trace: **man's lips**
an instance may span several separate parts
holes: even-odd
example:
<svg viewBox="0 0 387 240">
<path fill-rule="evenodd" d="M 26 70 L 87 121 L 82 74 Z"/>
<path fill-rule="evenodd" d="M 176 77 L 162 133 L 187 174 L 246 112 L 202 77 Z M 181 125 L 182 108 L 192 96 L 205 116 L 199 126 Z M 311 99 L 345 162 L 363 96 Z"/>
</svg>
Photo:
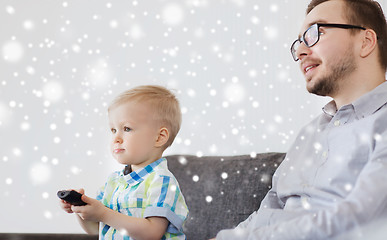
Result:
<svg viewBox="0 0 387 240">
<path fill-rule="evenodd" d="M 304 74 L 307 74 L 309 71 L 314 69 L 320 65 L 318 64 L 303 64 L 302 66 Z"/>
</svg>

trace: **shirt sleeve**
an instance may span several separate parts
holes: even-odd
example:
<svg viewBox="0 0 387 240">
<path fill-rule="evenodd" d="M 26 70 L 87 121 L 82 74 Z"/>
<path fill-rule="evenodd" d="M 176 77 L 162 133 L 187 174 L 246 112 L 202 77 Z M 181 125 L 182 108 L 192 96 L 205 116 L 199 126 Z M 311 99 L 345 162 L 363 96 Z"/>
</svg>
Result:
<svg viewBox="0 0 387 240">
<path fill-rule="evenodd" d="M 328 208 L 314 212 L 309 212 L 306 214 L 293 213 L 293 218 L 270 225 L 259 227 L 255 226 L 253 215 L 248 224 L 243 224 L 243 228 L 239 227 L 234 229 L 224 230 L 218 233 L 216 240 L 230 240 L 277 239 L 287 240 L 296 239 L 327 239 L 338 236 L 357 227 L 361 227 L 370 222 L 387 216 L 387 183 L 387 146 L 387 134 L 383 134 L 380 141 L 376 145 L 372 155 L 367 163 L 359 174 L 358 179 L 351 193 L 344 199 Z"/>
<path fill-rule="evenodd" d="M 105 186 L 103 186 L 99 188 L 96 195 L 96 199 L 101 202 L 102 202 L 102 198 L 103 200 Z"/>
<path fill-rule="evenodd" d="M 108 176 L 108 178 L 103 186 L 102 186 L 97 190 L 96 199 L 101 202 L 105 204 L 105 206 L 107 206 L 104 202 L 105 194 L 108 188 L 109 184 L 110 183 L 114 181 L 117 177 L 118 174 L 119 176 L 119 172 L 114 172 Z"/>
<path fill-rule="evenodd" d="M 175 178 L 170 176 L 155 176 L 155 177 L 147 179 L 147 198 L 145 201 L 146 206 L 144 214 L 144 218 L 151 217 L 165 217 L 170 223 L 168 227 L 167 232 L 172 233 L 177 233 L 182 232 L 183 223 L 187 217 L 188 213 L 188 209 L 182 194 Z"/>
</svg>

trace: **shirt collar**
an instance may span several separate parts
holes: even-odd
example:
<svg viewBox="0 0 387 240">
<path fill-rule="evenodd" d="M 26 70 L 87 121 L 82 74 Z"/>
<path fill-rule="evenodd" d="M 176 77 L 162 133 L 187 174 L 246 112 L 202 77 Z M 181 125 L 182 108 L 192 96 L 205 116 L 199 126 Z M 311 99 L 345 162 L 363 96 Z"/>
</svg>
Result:
<svg viewBox="0 0 387 240">
<path fill-rule="evenodd" d="M 369 92 L 365 94 L 356 100 L 351 104 L 344 106 L 339 110 L 347 109 L 349 107 L 353 108 L 358 118 L 363 118 L 368 116 L 374 113 L 387 103 L 387 83 L 386 81 L 381 84 Z M 322 109 L 324 113 L 332 117 L 338 112 L 334 99 L 327 104 Z"/>
<path fill-rule="evenodd" d="M 356 113 L 359 118 L 363 118 L 368 116 L 374 113 L 380 109 L 381 107 L 387 103 L 387 82 L 384 82 L 371 91 L 367 93 L 355 101 L 353 103 L 354 108 Z"/>
<path fill-rule="evenodd" d="M 127 175 L 124 175 L 124 171 L 122 171 L 120 175 L 124 178 L 126 182 L 130 185 L 136 184 L 142 182 L 150 173 L 154 172 L 157 166 L 163 166 L 165 161 L 166 164 L 166 160 L 165 158 L 161 158 L 156 161 L 150 164 L 145 167 L 132 172 Z"/>
<path fill-rule="evenodd" d="M 334 116 L 337 111 L 337 107 L 335 101 L 333 100 L 331 101 L 322 108 L 323 112 L 328 115 L 332 117 Z"/>
</svg>

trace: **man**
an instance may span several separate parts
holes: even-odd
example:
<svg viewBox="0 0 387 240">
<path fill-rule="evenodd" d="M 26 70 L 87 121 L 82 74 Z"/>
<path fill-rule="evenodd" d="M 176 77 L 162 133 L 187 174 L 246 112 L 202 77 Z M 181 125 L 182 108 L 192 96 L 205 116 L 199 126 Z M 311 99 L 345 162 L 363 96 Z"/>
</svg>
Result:
<svg viewBox="0 0 387 240">
<path fill-rule="evenodd" d="M 309 5 L 299 38 L 292 44 L 291 51 L 294 60 L 299 62 L 301 70 L 305 77 L 307 90 L 312 93 L 333 98 L 323 109 L 322 114 L 303 128 L 273 177 L 272 188 L 261 203 L 260 208 L 234 229 L 222 230 L 216 236 L 216 240 L 289 239 L 340 239 L 348 232 L 355 231 L 360 237 L 366 224 L 387 219 L 387 83 L 385 79 L 387 62 L 387 31 L 386 20 L 379 4 L 371 0 L 312 0 Z"/>
</svg>

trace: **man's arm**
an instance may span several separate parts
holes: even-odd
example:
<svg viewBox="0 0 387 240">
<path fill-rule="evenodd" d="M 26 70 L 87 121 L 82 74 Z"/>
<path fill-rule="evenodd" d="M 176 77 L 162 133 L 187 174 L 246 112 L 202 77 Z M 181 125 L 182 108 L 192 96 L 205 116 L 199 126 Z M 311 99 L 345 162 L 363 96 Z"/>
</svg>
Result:
<svg viewBox="0 0 387 240">
<path fill-rule="evenodd" d="M 327 239 L 331 237 L 336 236 L 371 222 L 387 216 L 387 211 L 386 207 L 387 199 L 387 162 L 387 134 L 382 134 L 383 141 L 378 143 L 374 151 L 372 156 L 359 174 L 357 181 L 351 192 L 346 198 L 326 209 L 296 216 L 290 220 L 281 222 L 263 227 L 255 227 L 250 224 L 248 228 L 238 228 L 231 230 L 223 230 L 217 236 L 217 240 L 267 239 L 271 238 L 284 240 L 297 239 Z"/>
</svg>

